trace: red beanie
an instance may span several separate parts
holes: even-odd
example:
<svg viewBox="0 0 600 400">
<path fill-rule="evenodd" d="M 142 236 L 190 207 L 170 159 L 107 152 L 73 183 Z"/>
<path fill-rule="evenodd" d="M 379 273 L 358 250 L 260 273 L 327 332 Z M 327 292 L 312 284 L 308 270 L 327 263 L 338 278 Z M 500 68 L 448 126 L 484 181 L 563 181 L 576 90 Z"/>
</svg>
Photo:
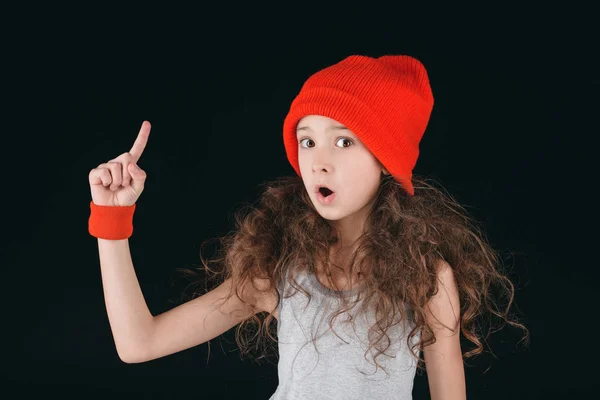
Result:
<svg viewBox="0 0 600 400">
<path fill-rule="evenodd" d="M 338 63 L 321 70 L 309 77 L 292 103 L 284 122 L 283 135 L 285 149 L 289 161 L 297 174 L 301 176 L 298 160 L 298 144 L 296 138 L 296 126 L 300 119 L 307 115 L 319 115 L 331 118 L 343 124 L 357 136 L 393 177 L 411 195 L 415 195 L 412 183 L 412 170 L 416 164 L 419 153 L 419 143 L 425 131 L 433 106 L 433 98 L 427 73 L 423 65 L 417 59 L 404 55 L 387 55 L 377 58 L 358 55 L 351 55 Z"/>
</svg>

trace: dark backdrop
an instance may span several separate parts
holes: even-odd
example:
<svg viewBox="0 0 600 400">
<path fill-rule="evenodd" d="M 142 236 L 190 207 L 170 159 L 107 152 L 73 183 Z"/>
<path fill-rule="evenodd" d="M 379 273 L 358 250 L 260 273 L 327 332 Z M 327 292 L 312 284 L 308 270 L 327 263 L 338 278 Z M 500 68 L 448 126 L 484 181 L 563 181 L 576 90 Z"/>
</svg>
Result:
<svg viewBox="0 0 600 400">
<path fill-rule="evenodd" d="M 2 26 L 3 102 L 2 168 L 3 236 L 1 243 L 5 346 L 1 371 L 11 398 L 35 398 L 53 393 L 63 398 L 268 398 L 277 387 L 276 360 L 261 364 L 238 357 L 232 330 L 213 342 L 210 349 L 205 345 L 142 364 L 124 364 L 117 356 L 104 304 L 96 239 L 87 234 L 90 195 L 87 175 L 92 168 L 130 149 L 143 120 L 153 123 L 150 138 L 139 165 L 148 173 L 145 190 L 138 203 L 130 245 L 136 271 L 150 310 L 155 314 L 168 310 L 177 294 L 175 269 L 199 264 L 199 244 L 204 240 L 224 234 L 232 227 L 231 213 L 243 203 L 254 200 L 260 182 L 294 172 L 285 158 L 280 129 L 290 103 L 308 75 L 351 54 L 377 55 L 407 53 L 419 58 L 427 67 L 436 101 L 415 173 L 439 180 L 485 227 L 489 240 L 503 255 L 517 289 L 517 308 L 532 334 L 529 348 L 517 345 L 519 332 L 507 328 L 491 336 L 491 351 L 467 363 L 467 386 L 470 399 L 539 399 L 582 398 L 593 393 L 597 358 L 595 310 L 597 279 L 594 236 L 595 143 L 599 84 L 595 26 L 587 10 L 538 8 L 438 9 L 433 4 L 417 11 L 402 6 L 392 9 L 368 3 L 340 8 L 304 3 L 266 6 L 205 3 L 195 8 L 131 8 L 28 6 L 21 9 L 5 9 Z M 426 376 L 416 376 L 414 399 L 428 399 Z"/>
</svg>

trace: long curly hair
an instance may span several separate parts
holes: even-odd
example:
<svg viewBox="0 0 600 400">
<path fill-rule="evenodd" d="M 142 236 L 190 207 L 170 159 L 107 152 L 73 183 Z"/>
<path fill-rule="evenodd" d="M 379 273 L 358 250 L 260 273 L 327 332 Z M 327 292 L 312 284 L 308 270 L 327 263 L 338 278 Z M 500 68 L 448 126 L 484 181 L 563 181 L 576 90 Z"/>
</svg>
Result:
<svg viewBox="0 0 600 400">
<path fill-rule="evenodd" d="M 415 195 L 411 197 L 390 175 L 383 175 L 363 234 L 359 238 L 348 268 L 351 276 L 362 276 L 361 296 L 363 301 L 359 311 L 376 310 L 376 322 L 369 332 L 370 348 L 378 350 L 373 360 L 381 367 L 377 360 L 389 346 L 388 328 L 398 323 L 398 317 L 411 320 L 413 328 L 405 338 L 419 370 L 424 367 L 424 359 L 420 357 L 420 350 L 437 340 L 426 318 L 425 306 L 437 292 L 437 266 L 440 259 L 451 265 L 458 286 L 460 303 L 460 333 L 475 347 L 462 355 L 465 359 L 482 353 L 488 335 L 508 324 L 524 331 L 523 341 L 528 342 L 529 330 L 510 313 L 515 293 L 515 287 L 505 272 L 498 252 L 492 248 L 479 226 L 462 206 L 444 190 L 436 187 L 433 180 L 413 175 Z M 279 177 L 266 182 L 256 204 L 245 204 L 234 213 L 236 228 L 226 235 L 202 242 L 200 256 L 203 265 L 195 269 L 177 269 L 193 282 L 189 287 L 203 285 L 205 290 L 191 293 L 191 298 L 201 295 L 231 277 L 234 284 L 229 296 L 237 295 L 245 304 L 239 289 L 250 282 L 258 290 L 277 294 L 277 304 L 272 311 L 256 314 L 237 325 L 235 335 L 242 356 L 250 353 L 251 348 L 258 350 L 258 361 L 275 349 L 277 323 L 273 314 L 282 298 L 279 283 L 287 276 L 289 282 L 309 296 L 299 285 L 294 274 L 303 269 L 311 273 L 317 273 L 317 265 L 324 266 L 326 274 L 331 274 L 330 249 L 340 238 L 334 226 L 316 211 L 300 177 Z M 353 308 L 358 300 L 343 299 L 341 307 L 334 313 L 334 318 Z M 218 241 L 216 254 L 207 261 L 202 254 L 206 245 Z M 269 284 L 256 286 L 258 280 Z M 488 325 L 487 334 L 481 328 Z"/>
</svg>

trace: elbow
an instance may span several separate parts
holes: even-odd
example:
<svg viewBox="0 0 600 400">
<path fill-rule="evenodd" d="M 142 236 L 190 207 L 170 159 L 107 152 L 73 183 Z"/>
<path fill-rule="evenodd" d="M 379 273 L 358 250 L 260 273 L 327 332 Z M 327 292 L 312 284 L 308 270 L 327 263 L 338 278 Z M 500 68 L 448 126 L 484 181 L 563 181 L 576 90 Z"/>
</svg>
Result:
<svg viewBox="0 0 600 400">
<path fill-rule="evenodd" d="M 122 361 L 127 364 L 133 364 L 142 363 L 148 361 L 148 359 L 143 356 L 140 352 L 136 352 L 119 350 L 117 352 L 120 359 Z"/>
<path fill-rule="evenodd" d="M 128 356 L 125 356 L 120 353 L 118 353 L 120 360 L 126 364 L 133 364 L 138 363 L 140 362 L 135 360 L 135 359 Z"/>
<path fill-rule="evenodd" d="M 127 364 L 135 364 L 144 362 L 145 360 L 141 359 L 143 358 L 121 355 L 119 352 L 119 356 L 120 360 Z"/>
</svg>

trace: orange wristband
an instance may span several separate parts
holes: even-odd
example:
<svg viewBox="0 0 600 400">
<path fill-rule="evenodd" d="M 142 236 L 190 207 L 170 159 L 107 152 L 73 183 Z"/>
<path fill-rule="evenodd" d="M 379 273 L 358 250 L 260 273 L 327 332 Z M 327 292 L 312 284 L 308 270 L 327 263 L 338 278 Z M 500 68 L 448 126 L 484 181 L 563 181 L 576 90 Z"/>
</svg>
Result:
<svg viewBox="0 0 600 400">
<path fill-rule="evenodd" d="M 90 234 L 94 237 L 111 240 L 119 240 L 129 238 L 133 232 L 133 217 L 136 206 L 135 202 L 132 206 L 99 206 L 90 201 L 90 206 L 91 212 L 88 223 L 88 229 Z"/>
</svg>

